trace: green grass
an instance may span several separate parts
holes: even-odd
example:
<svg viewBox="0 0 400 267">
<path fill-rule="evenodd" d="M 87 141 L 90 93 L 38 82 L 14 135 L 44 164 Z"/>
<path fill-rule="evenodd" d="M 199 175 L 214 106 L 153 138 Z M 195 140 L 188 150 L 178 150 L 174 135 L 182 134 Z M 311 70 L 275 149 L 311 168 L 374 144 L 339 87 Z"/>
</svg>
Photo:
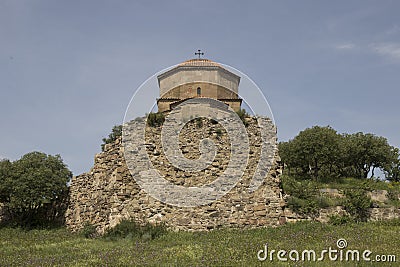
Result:
<svg viewBox="0 0 400 267">
<path fill-rule="evenodd" d="M 360 179 L 348 177 L 349 178 L 338 178 L 337 180 L 324 183 L 324 182 L 317 183 L 319 188 L 335 188 L 340 190 L 351 189 L 358 189 L 358 188 L 370 190 L 400 190 L 400 184 L 393 182 L 391 183 L 376 179 L 370 178 L 364 179 Z"/>
<path fill-rule="evenodd" d="M 318 188 L 334 188 L 339 190 L 354 189 L 379 190 L 383 190 L 400 192 L 400 182 L 388 182 L 374 178 L 369 178 L 361 179 L 349 177 L 337 178 L 330 178 L 320 179 L 316 181 L 309 178 L 296 175 L 289 175 L 285 171 L 283 177 L 282 175 L 282 180 L 292 179 L 300 183 L 309 183 L 314 186 Z"/>
<path fill-rule="evenodd" d="M 357 262 L 332 262 L 327 260 L 315 263 L 305 262 L 277 262 L 276 257 L 274 262 L 265 261 L 261 262 L 257 260 L 257 253 L 267 242 L 270 249 L 284 249 L 288 251 L 294 249 L 301 251 L 305 249 L 313 249 L 318 252 L 329 247 L 336 248 L 336 239 L 345 238 L 348 243 L 348 249 L 371 250 L 374 254 L 394 254 L 397 258 L 397 264 L 400 260 L 400 248 L 399 244 L 400 228 L 400 220 L 395 221 L 353 224 L 348 224 L 340 226 L 309 222 L 290 224 L 275 228 L 268 228 L 248 230 L 230 229 L 222 229 L 209 232 L 168 232 L 160 237 L 150 240 L 145 240 L 139 237 L 119 239 L 111 241 L 104 238 L 88 239 L 80 235 L 71 233 L 65 229 L 24 231 L 20 229 L 4 228 L 0 229 L 0 266 L 152 266 L 305 266 L 354 266 Z M 361 266 L 395 266 L 395 264 L 375 264 L 360 262 Z"/>
</svg>

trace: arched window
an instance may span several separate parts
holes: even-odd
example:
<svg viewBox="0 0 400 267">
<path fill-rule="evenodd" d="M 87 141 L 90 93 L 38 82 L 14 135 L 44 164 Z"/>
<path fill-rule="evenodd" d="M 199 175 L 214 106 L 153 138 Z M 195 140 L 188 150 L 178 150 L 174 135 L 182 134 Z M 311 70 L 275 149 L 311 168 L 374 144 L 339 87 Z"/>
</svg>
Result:
<svg viewBox="0 0 400 267">
<path fill-rule="evenodd" d="M 197 89 L 197 96 L 201 96 L 201 89 L 199 86 Z"/>
</svg>

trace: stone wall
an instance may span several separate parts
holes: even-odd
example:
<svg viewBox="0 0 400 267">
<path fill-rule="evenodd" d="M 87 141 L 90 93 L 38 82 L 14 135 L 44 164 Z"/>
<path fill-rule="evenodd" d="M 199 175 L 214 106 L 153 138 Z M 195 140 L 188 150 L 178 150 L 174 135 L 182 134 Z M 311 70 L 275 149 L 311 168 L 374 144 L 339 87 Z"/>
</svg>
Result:
<svg viewBox="0 0 400 267">
<path fill-rule="evenodd" d="M 170 228 L 176 230 L 180 229 L 192 231 L 213 229 L 226 226 L 247 228 L 265 226 L 274 226 L 282 222 L 283 210 L 285 203 L 282 196 L 280 184 L 281 169 L 277 152 L 276 128 L 269 119 L 264 118 L 267 122 L 268 127 L 260 129 L 255 118 L 246 118 L 250 147 L 249 160 L 243 177 L 230 192 L 218 200 L 210 204 L 191 208 L 171 206 L 156 200 L 139 187 L 127 168 L 124 157 L 124 149 L 121 138 L 114 143 L 105 145 L 105 150 L 95 156 L 95 162 L 93 168 L 87 173 L 73 177 L 70 187 L 70 203 L 66 215 L 66 223 L 69 228 L 74 231 L 81 229 L 86 224 L 93 224 L 100 233 L 113 226 L 123 219 L 133 219 L 141 223 L 151 222 L 152 223 L 163 222 Z M 225 169 L 229 161 L 229 137 L 224 128 L 207 119 L 197 119 L 187 123 L 179 135 L 182 153 L 189 159 L 199 158 L 199 141 L 206 136 L 214 141 L 219 150 L 211 165 L 199 173 L 186 172 L 171 166 L 163 152 L 160 139 L 161 128 L 146 127 L 146 149 L 153 165 L 165 178 L 177 185 L 192 186 L 208 183 L 217 178 Z M 261 135 L 261 129 L 267 135 L 266 141 L 275 149 L 267 152 L 273 163 L 259 188 L 251 193 L 248 188 L 261 155 L 262 140 Z M 131 126 L 135 128 L 135 122 L 131 121 Z"/>
<path fill-rule="evenodd" d="M 170 229 L 194 231 L 214 229 L 220 227 L 233 227 L 246 228 L 270 226 L 274 226 L 288 222 L 293 222 L 313 219 L 295 213 L 286 207 L 286 197 L 282 196 L 280 180 L 281 170 L 277 148 L 276 128 L 268 118 L 261 118 L 266 126 L 261 129 L 256 118 L 246 118 L 247 130 L 250 147 L 248 163 L 242 178 L 229 193 L 212 203 L 191 208 L 174 206 L 163 203 L 152 197 L 139 186 L 127 167 L 121 138 L 110 144 L 105 145 L 104 152 L 100 153 L 95 156 L 94 166 L 89 172 L 73 177 L 70 187 L 70 201 L 66 216 L 66 226 L 74 231 L 81 229 L 86 224 L 94 225 L 100 233 L 117 224 L 123 219 L 133 219 L 140 223 L 165 223 Z M 196 172 L 184 171 L 171 165 L 163 151 L 161 140 L 161 127 L 146 127 L 145 150 L 154 168 L 167 180 L 176 185 L 187 187 L 199 186 L 211 183 L 225 171 L 230 160 L 230 136 L 221 125 L 207 119 L 196 119 L 184 118 L 188 121 L 179 135 L 180 149 L 185 157 L 189 159 L 196 159 L 200 158 L 199 141 L 207 137 L 213 141 L 218 151 L 212 163 L 202 171 Z M 266 159 L 271 159 L 272 165 L 267 174 L 263 177 L 261 185 L 254 191 L 249 191 L 249 186 L 261 158 Z M 370 220 L 379 220 L 400 218 L 400 208 L 381 206 L 370 209 Z M 320 210 L 317 221 L 327 222 L 330 215 L 342 215 L 347 213 L 342 207 L 338 206 Z M 374 191 L 369 194 L 374 202 L 383 203 L 387 198 L 387 191 Z M 327 188 L 320 191 L 333 197 L 342 197 L 340 190 Z M 271 147 L 263 157 L 262 148 L 267 144 Z M 128 124 L 130 129 L 134 129 L 139 122 L 133 121 Z M 260 138 L 263 133 L 267 138 Z"/>
</svg>

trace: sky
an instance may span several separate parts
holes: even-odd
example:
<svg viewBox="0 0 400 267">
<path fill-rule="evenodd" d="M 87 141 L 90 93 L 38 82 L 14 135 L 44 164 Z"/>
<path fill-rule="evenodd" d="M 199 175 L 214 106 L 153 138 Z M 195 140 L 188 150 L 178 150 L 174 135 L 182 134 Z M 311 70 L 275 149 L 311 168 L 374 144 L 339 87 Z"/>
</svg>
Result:
<svg viewBox="0 0 400 267">
<path fill-rule="evenodd" d="M 31 151 L 39 151 L 49 154 L 59 154 L 75 175 L 89 171 L 93 164 L 94 155 L 100 152 L 101 139 L 109 134 L 113 125 L 122 123 L 126 109 L 133 94 L 145 80 L 163 69 L 195 57 L 194 52 L 201 48 L 206 58 L 234 67 L 249 76 L 259 87 L 270 104 L 278 130 L 279 141 L 291 140 L 302 130 L 315 125 L 330 126 L 342 133 L 366 132 L 386 137 L 391 145 L 400 147 L 400 104 L 400 1 L 159 1 L 114 1 L 0 0 L 0 157 L 14 160 Z"/>
</svg>

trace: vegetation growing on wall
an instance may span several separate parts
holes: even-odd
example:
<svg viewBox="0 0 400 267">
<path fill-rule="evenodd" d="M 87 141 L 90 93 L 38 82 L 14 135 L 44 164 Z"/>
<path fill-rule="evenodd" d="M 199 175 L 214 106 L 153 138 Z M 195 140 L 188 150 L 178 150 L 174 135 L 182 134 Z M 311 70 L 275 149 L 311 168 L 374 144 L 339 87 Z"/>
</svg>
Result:
<svg viewBox="0 0 400 267">
<path fill-rule="evenodd" d="M 164 123 L 165 119 L 165 117 L 164 113 L 160 112 L 156 112 L 158 113 L 149 113 L 147 117 L 147 122 L 148 126 L 152 127 L 156 127 L 160 126 Z"/>
<path fill-rule="evenodd" d="M 248 125 L 248 121 L 247 123 L 246 118 L 250 116 L 245 109 L 241 109 L 236 112 L 239 117 L 242 120 L 243 124 L 247 127 Z"/>
<path fill-rule="evenodd" d="M 103 143 L 101 146 L 102 151 L 104 151 L 105 145 L 108 144 L 115 142 L 121 135 L 122 137 L 122 125 L 115 125 L 112 129 L 111 133 L 109 134 L 107 138 L 104 138 L 102 139 Z"/>
</svg>

